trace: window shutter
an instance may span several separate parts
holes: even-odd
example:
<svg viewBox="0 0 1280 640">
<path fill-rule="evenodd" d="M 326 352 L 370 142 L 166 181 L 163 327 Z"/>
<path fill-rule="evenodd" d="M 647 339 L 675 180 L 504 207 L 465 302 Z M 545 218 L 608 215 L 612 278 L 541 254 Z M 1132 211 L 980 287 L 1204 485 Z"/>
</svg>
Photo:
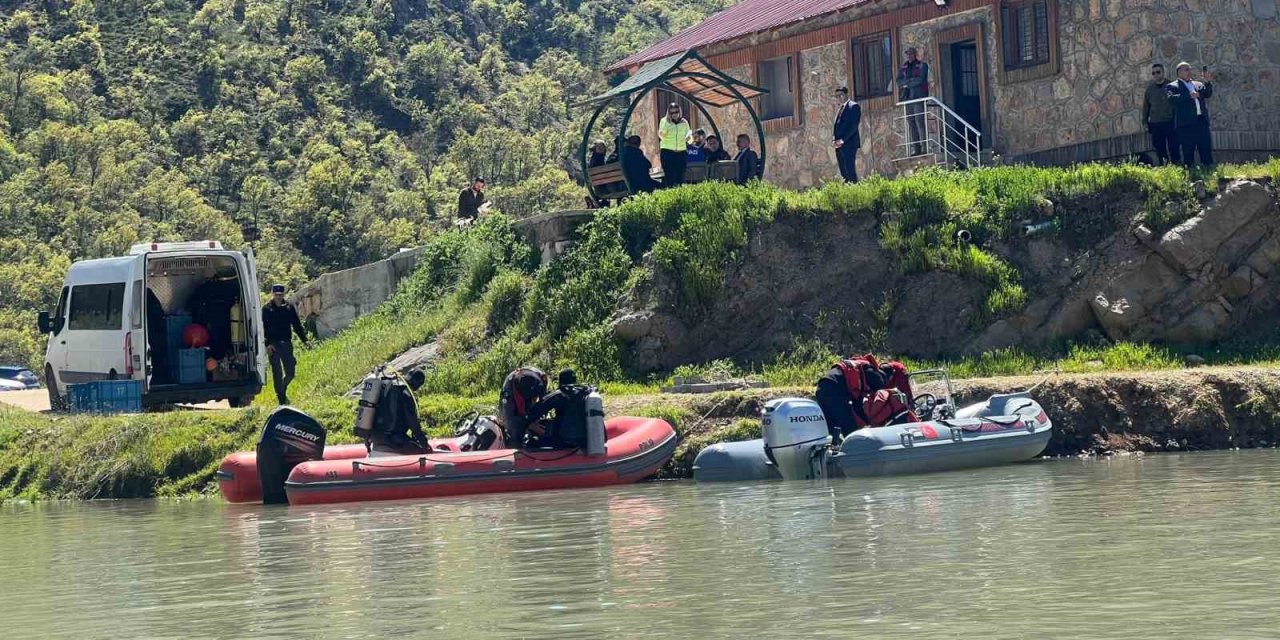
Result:
<svg viewBox="0 0 1280 640">
<path fill-rule="evenodd" d="M 1002 46 L 1005 68 L 1012 68 L 1016 66 L 1017 56 L 1016 38 L 1013 37 L 1018 27 L 1014 21 L 1014 13 L 1010 7 L 1003 5 L 1001 6 Z"/>
<path fill-rule="evenodd" d="M 1041 0 L 1034 3 L 1035 27 L 1035 59 L 1037 63 L 1049 62 L 1049 33 L 1047 9 L 1047 0 Z"/>
</svg>

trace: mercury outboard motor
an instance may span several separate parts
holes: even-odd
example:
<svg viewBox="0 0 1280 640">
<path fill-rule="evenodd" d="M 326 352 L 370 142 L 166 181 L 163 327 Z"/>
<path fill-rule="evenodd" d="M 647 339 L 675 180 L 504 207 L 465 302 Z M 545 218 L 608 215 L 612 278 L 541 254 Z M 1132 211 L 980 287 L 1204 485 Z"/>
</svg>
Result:
<svg viewBox="0 0 1280 640">
<path fill-rule="evenodd" d="M 324 429 L 314 418 L 291 406 L 280 406 L 269 415 L 256 450 L 257 468 L 261 485 L 264 504 L 288 504 L 284 488 L 285 482 L 293 468 L 302 462 L 322 459 L 324 450 L 326 433 Z"/>
<path fill-rule="evenodd" d="M 782 398 L 768 402 L 762 412 L 764 445 L 766 453 L 785 480 L 817 479 L 826 477 L 830 438 L 824 415 L 816 402 L 800 398 Z"/>
</svg>

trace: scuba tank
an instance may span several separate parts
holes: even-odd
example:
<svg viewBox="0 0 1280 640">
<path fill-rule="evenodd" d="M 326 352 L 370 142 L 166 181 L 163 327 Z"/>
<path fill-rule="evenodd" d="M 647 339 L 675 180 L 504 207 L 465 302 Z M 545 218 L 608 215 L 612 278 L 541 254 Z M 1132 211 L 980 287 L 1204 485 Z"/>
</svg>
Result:
<svg viewBox="0 0 1280 640">
<path fill-rule="evenodd" d="M 597 390 L 593 389 L 584 399 L 585 404 L 587 441 L 586 452 L 587 456 L 602 456 L 606 454 L 606 434 L 603 399 Z"/>
<path fill-rule="evenodd" d="M 384 386 L 384 378 L 380 370 L 370 374 L 364 379 L 355 417 L 354 432 L 357 437 L 368 440 L 373 434 L 378 405 L 381 398 Z"/>
</svg>

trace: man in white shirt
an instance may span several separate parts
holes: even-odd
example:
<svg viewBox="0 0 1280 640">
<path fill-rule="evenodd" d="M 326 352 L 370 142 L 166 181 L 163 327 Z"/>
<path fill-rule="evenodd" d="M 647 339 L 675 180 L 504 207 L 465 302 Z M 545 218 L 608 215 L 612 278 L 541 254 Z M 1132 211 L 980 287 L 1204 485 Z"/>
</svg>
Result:
<svg viewBox="0 0 1280 640">
<path fill-rule="evenodd" d="M 1201 163 L 1207 168 L 1214 165 L 1207 99 L 1213 95 L 1212 74 L 1203 68 L 1203 81 L 1192 80 L 1192 68 L 1188 62 L 1181 62 L 1177 67 L 1177 79 L 1166 86 L 1174 111 L 1174 125 L 1181 149 L 1182 160 L 1189 169 L 1194 166 L 1194 155 L 1198 149 Z"/>
</svg>

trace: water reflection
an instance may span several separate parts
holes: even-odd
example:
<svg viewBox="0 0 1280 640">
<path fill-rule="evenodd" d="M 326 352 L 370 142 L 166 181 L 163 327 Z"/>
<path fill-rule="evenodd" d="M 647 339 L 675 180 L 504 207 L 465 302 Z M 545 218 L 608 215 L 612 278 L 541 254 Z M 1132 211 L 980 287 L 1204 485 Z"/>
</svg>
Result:
<svg viewBox="0 0 1280 640">
<path fill-rule="evenodd" d="M 709 486 L 667 483 L 610 489 L 301 508 L 231 506 L 208 500 L 0 506 L 0 564 L 7 589 L 0 590 L 0 617 L 31 637 L 558 637 L 835 637 L 992 638 L 1271 637 L 1280 622 L 1272 611 L 1280 564 L 1271 533 L 1280 519 L 1279 453 L 1271 451 L 1148 457 L 1108 461 L 1052 461 L 969 472 L 904 478 Z"/>
</svg>

